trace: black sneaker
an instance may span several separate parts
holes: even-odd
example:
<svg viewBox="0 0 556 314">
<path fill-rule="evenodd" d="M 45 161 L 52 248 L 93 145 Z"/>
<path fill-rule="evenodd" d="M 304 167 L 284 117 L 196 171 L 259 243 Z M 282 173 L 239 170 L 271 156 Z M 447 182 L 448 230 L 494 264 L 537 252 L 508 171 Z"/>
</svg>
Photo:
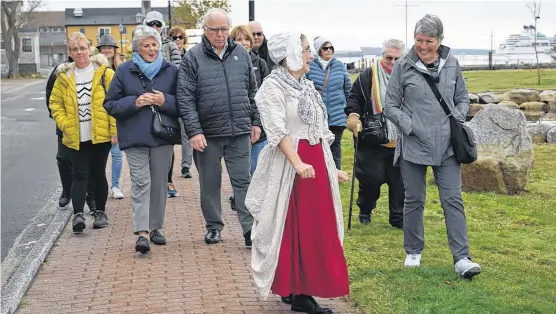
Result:
<svg viewBox="0 0 556 314">
<path fill-rule="evenodd" d="M 94 219 L 93 228 L 95 229 L 99 229 L 104 228 L 109 225 L 108 220 L 106 213 L 103 211 L 96 211 L 93 213 Z"/>
<path fill-rule="evenodd" d="M 164 236 L 157 230 L 153 230 L 150 234 L 150 241 L 157 245 L 164 245 L 166 244 L 166 240 Z"/>
<path fill-rule="evenodd" d="M 216 244 L 220 242 L 221 242 L 221 231 L 216 229 L 212 229 L 208 231 L 205 236 L 205 243 L 208 244 Z"/>
<path fill-rule="evenodd" d="M 59 207 L 66 207 L 70 202 L 70 197 L 69 193 L 65 192 L 63 192 L 59 199 Z"/>
<path fill-rule="evenodd" d="M 139 253 L 144 254 L 150 251 L 150 246 L 148 241 L 146 237 L 140 235 L 136 242 L 135 249 L 136 252 L 141 252 Z"/>
<path fill-rule="evenodd" d="M 189 168 L 183 167 L 181 171 L 181 176 L 184 178 L 192 178 L 192 175 L 190 173 Z"/>
<path fill-rule="evenodd" d="M 72 224 L 73 232 L 76 233 L 82 233 L 86 226 L 85 223 L 85 219 L 82 213 L 78 213 L 74 215 Z"/>
<path fill-rule="evenodd" d="M 359 216 L 359 220 L 361 224 L 370 224 L 371 222 L 371 215 L 360 214 Z"/>
<path fill-rule="evenodd" d="M 245 246 L 249 248 L 251 248 L 252 244 L 251 235 L 251 230 L 247 232 L 244 236 L 245 242 Z"/>
<path fill-rule="evenodd" d="M 236 211 L 236 208 L 235 197 L 233 196 L 230 197 L 231 209 L 234 211 Z"/>
</svg>

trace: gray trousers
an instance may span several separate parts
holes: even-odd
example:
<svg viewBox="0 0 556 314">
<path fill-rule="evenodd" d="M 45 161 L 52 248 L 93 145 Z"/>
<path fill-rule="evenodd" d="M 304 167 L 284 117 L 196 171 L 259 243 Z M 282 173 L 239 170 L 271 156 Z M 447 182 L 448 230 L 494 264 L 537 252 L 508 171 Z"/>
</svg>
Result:
<svg viewBox="0 0 556 314">
<path fill-rule="evenodd" d="M 166 145 L 154 148 L 130 148 L 125 151 L 130 171 L 132 184 L 131 189 L 131 195 L 133 214 L 133 230 L 135 234 L 141 231 L 145 231 L 162 229 L 163 225 L 167 195 L 167 177 L 170 166 L 173 149 L 173 145 Z"/>
<path fill-rule="evenodd" d="M 440 202 L 444 212 L 446 226 L 449 246 L 455 262 L 463 258 L 471 258 L 469 252 L 466 219 L 462 197 L 461 186 L 461 170 L 460 165 L 453 156 L 443 162 L 441 166 L 436 166 L 432 167 L 437 185 L 439 190 Z M 400 166 L 405 190 L 404 213 L 404 245 L 405 251 L 409 254 L 421 254 L 424 248 L 424 228 L 423 221 L 424 207 L 426 196 L 426 171 L 428 166 L 412 163 L 400 158 Z"/>
<path fill-rule="evenodd" d="M 192 165 L 193 155 L 193 150 L 191 146 L 190 147 L 190 142 L 188 137 L 185 131 L 185 127 L 182 119 L 181 118 L 177 120 L 179 120 L 181 128 L 181 146 L 182 150 L 181 155 L 182 153 L 181 162 L 181 169 L 185 168 L 190 169 Z"/>
<path fill-rule="evenodd" d="M 222 218 L 221 194 L 222 176 L 222 167 L 221 160 L 223 156 L 226 165 L 232 186 L 236 204 L 238 217 L 244 234 L 250 231 L 253 223 L 253 218 L 245 205 L 245 197 L 251 180 L 250 171 L 250 152 L 251 148 L 250 135 L 242 135 L 233 137 L 207 138 L 207 146 L 203 152 L 194 151 L 193 156 L 199 175 L 201 203 L 201 207 L 206 223 L 207 230 L 215 229 L 222 230 L 224 225 Z"/>
</svg>

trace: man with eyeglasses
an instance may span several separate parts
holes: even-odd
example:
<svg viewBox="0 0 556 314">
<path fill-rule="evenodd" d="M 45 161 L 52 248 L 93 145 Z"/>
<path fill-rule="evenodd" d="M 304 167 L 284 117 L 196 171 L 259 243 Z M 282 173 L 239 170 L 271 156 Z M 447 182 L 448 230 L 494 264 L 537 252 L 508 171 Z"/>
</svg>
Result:
<svg viewBox="0 0 556 314">
<path fill-rule="evenodd" d="M 268 52 L 267 39 L 266 39 L 260 23 L 256 21 L 252 21 L 247 24 L 252 33 L 253 37 L 253 44 L 252 51 L 256 54 L 261 58 L 265 60 L 270 71 L 275 67 L 275 63 L 271 59 Z"/>
<path fill-rule="evenodd" d="M 151 27 L 157 30 L 161 34 L 162 40 L 162 45 L 161 50 L 163 54 L 164 59 L 179 66 L 181 62 L 181 55 L 178 49 L 176 44 L 170 39 L 162 36 L 162 30 L 164 29 L 165 25 L 164 19 L 162 13 L 155 11 L 151 11 L 146 14 L 144 25 Z"/>
<path fill-rule="evenodd" d="M 383 42 L 382 56 L 373 60 L 371 67 L 364 70 L 355 81 L 349 95 L 345 112 L 348 117 L 347 128 L 353 132 L 354 138 L 358 143 L 358 148 L 356 154 L 357 163 L 355 171 L 355 175 L 359 183 L 357 204 L 360 209 L 359 219 L 362 224 L 370 224 L 372 211 L 376 208 L 381 191 L 381 187 L 385 182 L 388 186 L 389 206 L 389 223 L 394 227 L 403 229 L 404 188 L 399 167 L 393 167 L 393 162 L 398 132 L 397 128 L 392 122 L 385 118 L 382 112 L 387 86 L 395 63 L 403 54 L 405 47 L 403 41 L 395 39 L 390 39 Z M 377 129 L 370 126 L 378 124 L 381 131 L 385 131 L 386 137 L 382 142 L 376 135 Z"/>
<path fill-rule="evenodd" d="M 218 8 L 208 10 L 203 19 L 204 35 L 201 42 L 189 50 L 184 57 L 179 70 L 176 96 L 182 119 L 194 153 L 193 157 L 199 174 L 201 207 L 206 223 L 207 232 L 204 239 L 207 244 L 215 244 L 221 242 L 221 232 L 224 226 L 222 219 L 221 192 L 222 177 L 221 159 L 224 158 L 235 196 L 237 213 L 243 232 L 246 247 L 251 247 L 251 229 L 253 218 L 245 205 L 245 198 L 251 179 L 250 172 L 251 144 L 258 140 L 261 132 L 259 115 L 254 99 L 257 89 L 256 77 L 249 54 L 242 46 L 235 43 L 229 36 L 231 21 L 227 12 Z"/>
</svg>

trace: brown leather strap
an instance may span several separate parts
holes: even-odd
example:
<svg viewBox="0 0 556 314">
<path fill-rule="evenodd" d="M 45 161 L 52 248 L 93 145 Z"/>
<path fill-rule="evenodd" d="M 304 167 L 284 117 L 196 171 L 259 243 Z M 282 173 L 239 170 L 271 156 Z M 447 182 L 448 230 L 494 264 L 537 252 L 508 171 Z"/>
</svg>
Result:
<svg viewBox="0 0 556 314">
<path fill-rule="evenodd" d="M 325 79 L 322 89 L 320 92 L 321 96 L 322 96 L 324 92 L 328 81 L 331 68 L 331 66 L 329 66 Z"/>
</svg>

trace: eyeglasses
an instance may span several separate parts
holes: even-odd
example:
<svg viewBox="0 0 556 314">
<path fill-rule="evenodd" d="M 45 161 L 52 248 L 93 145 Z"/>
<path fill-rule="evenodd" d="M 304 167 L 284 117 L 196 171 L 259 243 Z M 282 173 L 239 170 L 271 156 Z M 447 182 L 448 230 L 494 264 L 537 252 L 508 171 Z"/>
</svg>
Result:
<svg viewBox="0 0 556 314">
<path fill-rule="evenodd" d="M 326 47 L 322 47 L 323 52 L 324 51 L 329 51 L 327 50 L 334 51 L 334 47 L 332 46 L 324 46 Z"/>
<path fill-rule="evenodd" d="M 70 51 L 75 53 L 79 51 L 82 52 L 84 52 L 88 50 L 90 48 L 88 48 L 84 46 L 79 46 L 81 47 L 74 47 L 70 49 Z"/>
<path fill-rule="evenodd" d="M 301 51 L 304 52 L 311 53 L 311 48 L 310 47 L 306 47 Z"/>
<path fill-rule="evenodd" d="M 253 32 L 252 34 L 255 38 L 255 36 L 262 37 L 263 36 L 263 32 Z"/>
<path fill-rule="evenodd" d="M 184 36 L 182 35 L 178 35 L 180 36 L 174 36 L 172 37 L 174 41 L 180 39 L 178 40 L 183 40 L 184 38 Z"/>
<path fill-rule="evenodd" d="M 150 27 L 154 27 L 155 26 L 159 28 L 163 27 L 162 26 L 162 22 L 158 21 L 150 21 L 152 22 L 147 22 L 146 25 Z"/>
<path fill-rule="evenodd" d="M 393 60 L 394 62 L 398 60 L 399 58 L 400 57 L 385 56 L 384 59 L 390 62 Z"/>
<path fill-rule="evenodd" d="M 211 32 L 214 33 L 222 32 L 224 34 L 229 32 L 229 27 L 223 27 L 217 28 L 219 27 L 213 28 L 206 25 L 203 26 Z"/>
</svg>

